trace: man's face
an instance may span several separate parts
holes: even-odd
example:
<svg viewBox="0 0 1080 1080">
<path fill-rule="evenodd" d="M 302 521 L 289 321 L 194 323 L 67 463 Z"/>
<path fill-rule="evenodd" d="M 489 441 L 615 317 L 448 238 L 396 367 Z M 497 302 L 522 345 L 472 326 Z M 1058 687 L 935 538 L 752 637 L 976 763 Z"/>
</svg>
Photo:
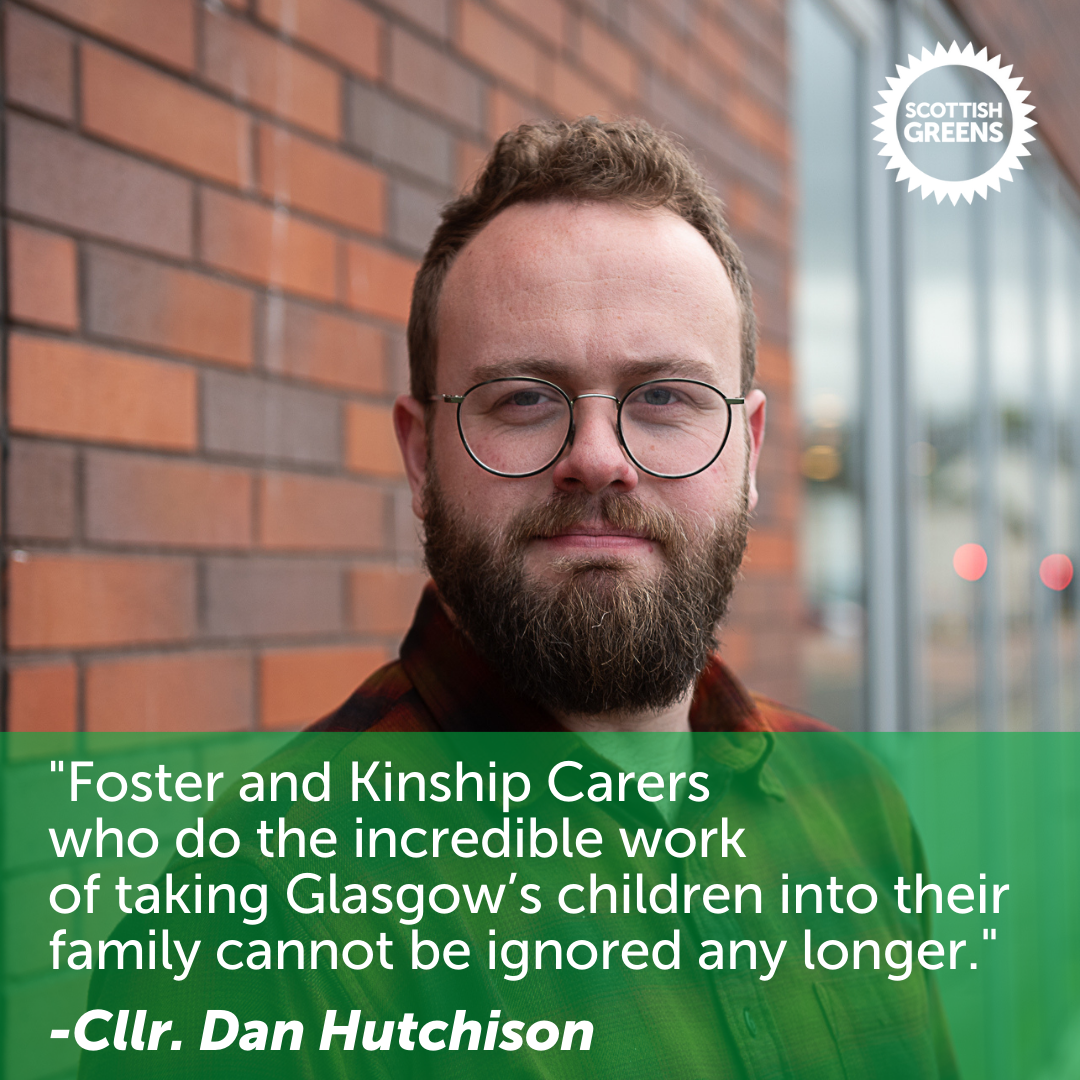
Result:
<svg viewBox="0 0 1080 1080">
<path fill-rule="evenodd" d="M 517 204 L 498 215 L 463 250 L 445 279 L 439 308 L 436 392 L 460 395 L 478 382 L 500 376 L 532 376 L 551 380 L 573 397 L 585 394 L 622 395 L 636 384 L 657 377 L 682 377 L 709 382 L 730 397 L 740 394 L 740 321 L 733 290 L 719 259 L 696 229 L 666 210 L 641 212 L 615 204 Z M 508 479 L 486 472 L 469 457 L 459 439 L 453 406 L 436 403 L 426 441 L 422 406 L 407 397 L 398 402 L 395 416 L 418 516 L 429 517 L 435 506 L 437 528 L 454 532 L 451 540 L 482 541 L 497 559 L 515 561 L 520 584 L 539 595 L 566 595 L 566 589 L 604 597 L 661 583 L 677 562 L 682 570 L 716 557 L 718 538 L 730 549 L 742 512 L 757 502 L 753 477 L 763 426 L 764 398 L 755 391 L 744 406 L 734 406 L 732 429 L 723 454 L 705 471 L 681 480 L 660 479 L 637 469 L 624 453 L 617 438 L 615 401 L 587 397 L 574 404 L 574 441 L 551 469 L 530 478 Z"/>
</svg>

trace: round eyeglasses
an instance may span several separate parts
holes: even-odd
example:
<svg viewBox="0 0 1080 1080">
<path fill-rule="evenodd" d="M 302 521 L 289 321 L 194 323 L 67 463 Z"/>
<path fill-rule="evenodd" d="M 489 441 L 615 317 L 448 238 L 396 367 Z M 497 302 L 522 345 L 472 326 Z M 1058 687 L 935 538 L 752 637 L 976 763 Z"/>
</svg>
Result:
<svg viewBox="0 0 1080 1080">
<path fill-rule="evenodd" d="M 708 468 L 720 456 L 732 426 L 732 406 L 744 404 L 744 398 L 729 398 L 712 385 L 692 379 L 654 379 L 632 387 L 621 399 L 613 395 L 594 393 L 571 397 L 557 385 L 543 379 L 504 377 L 481 382 L 460 395 L 436 395 L 430 400 L 457 405 L 457 428 L 466 451 L 481 468 L 508 479 L 533 476 L 553 466 L 574 438 L 574 403 L 583 398 L 602 398 L 614 401 L 617 407 L 616 429 L 620 444 L 632 463 L 648 474 L 665 479 L 688 478 Z"/>
</svg>

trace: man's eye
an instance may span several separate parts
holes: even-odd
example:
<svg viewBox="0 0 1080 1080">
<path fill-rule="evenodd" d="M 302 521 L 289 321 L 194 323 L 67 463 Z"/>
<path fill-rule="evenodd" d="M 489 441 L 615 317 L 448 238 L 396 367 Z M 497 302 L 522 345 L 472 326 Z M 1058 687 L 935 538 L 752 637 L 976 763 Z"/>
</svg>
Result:
<svg viewBox="0 0 1080 1080">
<path fill-rule="evenodd" d="M 534 406 L 540 403 L 542 399 L 542 395 L 537 391 L 520 391 L 510 396 L 509 404 L 521 407 Z"/>
<path fill-rule="evenodd" d="M 671 404 L 674 399 L 674 395 L 670 389 L 662 387 L 653 387 L 645 390 L 641 395 L 641 399 L 646 405 L 655 406 L 659 406 Z"/>
</svg>

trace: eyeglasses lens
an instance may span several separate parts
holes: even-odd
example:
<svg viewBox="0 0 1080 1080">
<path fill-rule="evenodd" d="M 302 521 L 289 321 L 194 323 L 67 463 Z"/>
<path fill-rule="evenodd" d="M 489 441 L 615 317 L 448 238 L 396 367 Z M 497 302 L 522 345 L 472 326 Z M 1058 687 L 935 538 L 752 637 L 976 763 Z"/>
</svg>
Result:
<svg viewBox="0 0 1080 1080">
<path fill-rule="evenodd" d="M 521 475 L 540 470 L 553 462 L 564 444 L 572 420 L 569 402 L 558 390 L 541 382 L 523 380 L 499 380 L 478 386 L 467 394 L 461 404 L 459 415 L 462 435 L 469 449 L 486 468 L 505 475 Z"/>
<path fill-rule="evenodd" d="M 671 476 L 691 474 L 705 467 L 716 457 L 726 437 L 730 423 L 729 407 L 723 396 L 712 387 L 697 382 L 673 381 L 648 383 L 633 391 L 622 406 L 622 434 L 627 451 L 636 462 L 649 472 Z"/>
</svg>

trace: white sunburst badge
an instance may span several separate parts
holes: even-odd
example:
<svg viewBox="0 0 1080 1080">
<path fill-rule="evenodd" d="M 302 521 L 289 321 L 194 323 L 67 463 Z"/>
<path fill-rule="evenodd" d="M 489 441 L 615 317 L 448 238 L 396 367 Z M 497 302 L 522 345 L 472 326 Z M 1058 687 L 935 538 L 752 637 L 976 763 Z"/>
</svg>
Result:
<svg viewBox="0 0 1080 1080">
<path fill-rule="evenodd" d="M 897 78 L 888 77 L 889 90 L 879 91 L 884 102 L 874 107 L 881 116 L 872 123 L 882 131 L 873 140 L 885 143 L 878 156 L 888 156 L 887 169 L 898 169 L 897 182 L 909 180 L 908 192 L 921 188 L 923 199 L 934 193 L 939 204 L 948 196 L 954 206 L 962 196 L 970 205 L 976 193 L 986 199 L 988 187 L 1000 192 L 1001 180 L 1012 181 L 1011 170 L 1023 170 L 1020 158 L 1031 154 L 1024 146 L 1036 137 L 1028 130 L 1037 123 L 1028 116 L 1035 106 L 1024 103 L 1030 91 L 1020 91 L 1021 77 L 1011 77 L 1012 66 L 1000 67 L 1000 56 L 990 59 L 985 48 L 976 54 L 971 43 L 962 51 L 955 41 L 947 51 L 939 42 L 933 54 L 925 47 L 920 58 L 909 55 L 909 67 L 897 66 Z M 900 136 L 899 111 L 904 96 L 918 78 L 930 71 L 949 66 L 968 67 L 990 78 L 1003 93 L 1011 114 L 1011 132 L 1008 144 L 994 165 L 980 175 L 964 180 L 944 180 L 927 174 L 912 162 L 903 148 Z M 947 141 L 974 141 L 951 139 Z"/>
</svg>

